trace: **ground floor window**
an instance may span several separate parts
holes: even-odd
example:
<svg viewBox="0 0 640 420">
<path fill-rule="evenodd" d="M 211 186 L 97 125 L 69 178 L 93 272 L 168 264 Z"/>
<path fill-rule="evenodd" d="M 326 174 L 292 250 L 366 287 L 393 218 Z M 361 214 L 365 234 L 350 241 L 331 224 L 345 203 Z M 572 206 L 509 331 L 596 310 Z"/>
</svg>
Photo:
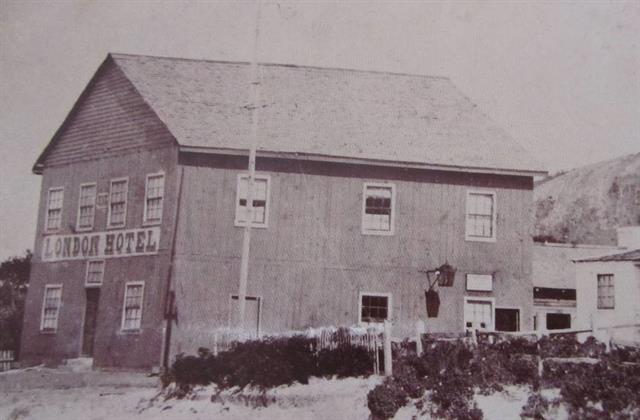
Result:
<svg viewBox="0 0 640 420">
<path fill-rule="evenodd" d="M 597 305 L 598 309 L 613 309 L 615 306 L 614 283 L 614 278 L 613 274 L 597 274 Z"/>
<path fill-rule="evenodd" d="M 139 330 L 141 326 L 142 308 L 143 300 L 144 282 L 128 282 L 125 287 L 124 303 L 123 307 L 122 324 L 122 331 L 134 331 Z"/>
<path fill-rule="evenodd" d="M 62 285 L 47 285 L 45 287 L 42 312 L 41 325 L 41 331 L 54 332 L 57 330 L 59 312 L 61 301 Z"/>
<path fill-rule="evenodd" d="M 567 329 L 571 328 L 571 314 L 555 313 L 548 313 L 546 316 L 546 329 L 548 330 Z"/>
<path fill-rule="evenodd" d="M 380 323 L 387 319 L 389 319 L 391 314 L 391 295 L 386 293 L 360 293 L 359 312 L 359 323 Z"/>
<path fill-rule="evenodd" d="M 495 327 L 496 331 L 503 331 L 514 332 L 520 330 L 520 318 L 519 320 L 520 312 L 518 309 L 500 308 L 495 308 Z"/>
<path fill-rule="evenodd" d="M 493 330 L 493 299 L 467 298 L 465 301 L 464 313 L 465 323 L 465 328 L 468 330 Z"/>
<path fill-rule="evenodd" d="M 237 295 L 231 295 L 230 316 L 230 328 L 241 328 L 242 331 L 252 336 L 259 336 L 260 331 L 261 297 L 252 296 L 245 296 L 245 301 L 244 316 L 242 325 L 239 325 L 239 299 Z"/>
</svg>

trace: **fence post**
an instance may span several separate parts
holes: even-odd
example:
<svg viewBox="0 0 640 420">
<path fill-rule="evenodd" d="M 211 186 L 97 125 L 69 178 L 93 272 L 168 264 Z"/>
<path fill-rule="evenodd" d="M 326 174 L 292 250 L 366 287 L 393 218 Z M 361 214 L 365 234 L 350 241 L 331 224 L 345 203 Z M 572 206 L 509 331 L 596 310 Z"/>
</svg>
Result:
<svg viewBox="0 0 640 420">
<path fill-rule="evenodd" d="M 392 376 L 392 362 L 391 339 L 391 322 L 385 319 L 384 324 L 384 364 L 385 376 Z"/>
<path fill-rule="evenodd" d="M 423 326 L 421 321 L 417 321 L 415 327 L 416 325 L 416 352 L 419 357 L 423 354 L 423 347 L 421 339 L 423 330 L 424 330 Z"/>
</svg>

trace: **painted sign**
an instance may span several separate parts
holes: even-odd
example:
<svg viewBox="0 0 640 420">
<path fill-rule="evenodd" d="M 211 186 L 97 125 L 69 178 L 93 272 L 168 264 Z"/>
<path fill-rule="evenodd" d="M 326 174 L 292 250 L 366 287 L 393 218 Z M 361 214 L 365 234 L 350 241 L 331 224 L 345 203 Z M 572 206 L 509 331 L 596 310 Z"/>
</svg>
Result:
<svg viewBox="0 0 640 420">
<path fill-rule="evenodd" d="M 109 258 L 148 255 L 157 255 L 160 236 L 160 226 L 147 228 L 101 232 L 66 235 L 52 235 L 44 237 L 42 249 L 42 262 L 48 262 L 94 258 Z"/>
<path fill-rule="evenodd" d="M 466 274 L 466 289 L 470 291 L 492 291 L 492 287 L 493 277 L 491 274 L 486 275 L 482 274 Z"/>
</svg>

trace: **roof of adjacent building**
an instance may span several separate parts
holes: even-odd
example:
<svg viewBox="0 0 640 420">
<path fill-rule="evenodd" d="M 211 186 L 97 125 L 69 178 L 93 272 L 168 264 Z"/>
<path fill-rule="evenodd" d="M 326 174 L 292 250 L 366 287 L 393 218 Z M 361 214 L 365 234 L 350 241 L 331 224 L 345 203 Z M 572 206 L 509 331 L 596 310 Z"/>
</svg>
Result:
<svg viewBox="0 0 640 420">
<path fill-rule="evenodd" d="M 260 91 L 257 152 L 291 153 L 330 158 L 341 158 L 435 166 L 444 168 L 534 174 L 544 173 L 546 169 L 505 131 L 479 110 L 448 78 L 405 74 L 273 64 L 259 64 Z M 248 63 L 184 59 L 110 53 L 106 60 L 112 59 L 175 138 L 181 147 L 245 151 L 249 149 L 251 140 L 251 99 L 250 95 L 251 67 Z"/>
<path fill-rule="evenodd" d="M 637 249 L 625 252 L 613 254 L 597 257 L 587 258 L 574 261 L 576 262 L 608 262 L 625 261 L 640 262 L 640 249 Z"/>
<path fill-rule="evenodd" d="M 616 246 L 589 245 L 557 243 L 534 243 L 533 249 L 532 268 L 532 278 L 534 287 L 559 288 L 576 288 L 575 269 L 573 261 L 577 259 L 597 257 L 619 251 L 621 250 Z"/>
</svg>

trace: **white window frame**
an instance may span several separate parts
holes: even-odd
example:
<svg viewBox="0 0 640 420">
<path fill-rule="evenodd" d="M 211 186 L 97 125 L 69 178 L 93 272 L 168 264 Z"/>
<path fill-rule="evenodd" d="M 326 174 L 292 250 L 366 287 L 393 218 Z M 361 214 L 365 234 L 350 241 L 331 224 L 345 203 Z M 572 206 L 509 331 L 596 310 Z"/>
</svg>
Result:
<svg viewBox="0 0 640 420">
<path fill-rule="evenodd" d="M 143 221 L 143 225 L 148 226 L 161 224 L 162 222 L 165 199 L 166 183 L 166 176 L 164 171 L 159 171 L 161 172 L 151 173 L 146 175 L 145 182 L 145 195 L 144 200 Z M 156 220 L 149 220 L 147 212 L 148 200 L 148 193 L 149 179 L 153 177 L 158 177 L 161 176 L 163 180 L 163 185 L 161 201 L 162 204 L 160 208 L 160 217 Z"/>
<path fill-rule="evenodd" d="M 463 328 L 463 331 L 467 331 L 468 327 L 466 326 L 467 312 L 467 302 L 472 301 L 489 302 L 491 305 L 491 325 L 487 328 L 484 329 L 487 331 L 495 331 L 495 308 L 496 310 L 495 298 L 491 297 L 484 297 L 468 296 L 464 296 L 463 316 L 463 320 L 462 324 Z"/>
<path fill-rule="evenodd" d="M 265 213 L 265 219 L 264 223 L 260 223 L 251 221 L 251 227 L 260 228 L 268 228 L 270 208 L 270 176 L 266 174 L 255 174 L 254 180 L 266 180 L 266 186 Z M 248 191 L 248 181 L 249 173 L 241 173 L 237 175 L 235 208 L 234 225 L 238 227 L 244 227 L 248 221 L 240 221 L 238 217 L 240 210 L 240 184 L 242 178 L 247 178 L 247 193 Z M 249 204 L 247 199 L 247 211 Z"/>
<path fill-rule="evenodd" d="M 358 324 L 362 326 L 374 326 L 383 325 L 383 322 L 366 322 L 362 320 L 362 300 L 363 296 L 387 297 L 388 306 L 387 311 L 387 316 L 386 320 L 392 320 L 393 304 L 392 293 L 382 292 L 370 292 L 364 291 L 359 293 L 358 298 Z"/>
<path fill-rule="evenodd" d="M 141 331 L 142 327 L 142 322 L 144 310 L 144 301 L 145 281 L 135 281 L 131 282 L 126 282 L 123 295 L 121 319 L 121 333 L 137 333 Z M 141 292 L 140 311 L 140 319 L 138 328 L 126 329 L 125 328 L 126 305 L 127 291 L 129 286 L 142 286 Z"/>
<path fill-rule="evenodd" d="M 41 314 L 40 332 L 45 333 L 56 333 L 58 329 L 58 325 L 60 310 L 62 306 L 62 302 L 63 284 L 46 284 L 44 290 L 42 303 Z M 46 306 L 47 289 L 60 289 L 60 299 L 57 307 L 55 321 L 55 328 L 51 329 L 45 329 L 44 326 L 45 304 Z"/>
<path fill-rule="evenodd" d="M 102 259 L 89 259 L 91 260 L 87 260 L 85 274 L 85 287 L 89 288 L 94 287 L 98 287 L 102 286 L 104 278 L 105 268 L 106 264 L 106 260 Z M 88 282 L 89 272 L 89 268 L 91 264 L 96 262 L 101 262 L 102 264 L 102 268 L 100 282 L 98 283 L 90 283 Z"/>
<path fill-rule="evenodd" d="M 598 273 L 596 276 L 596 306 L 598 310 L 603 310 L 607 311 L 615 309 L 615 275 L 612 273 Z M 612 290 L 611 301 L 612 301 L 611 306 L 600 306 L 601 299 L 600 292 L 601 288 L 599 284 L 601 278 L 604 278 L 607 277 L 611 279 L 611 284 L 610 286 Z"/>
<path fill-rule="evenodd" d="M 48 189 L 46 205 L 45 216 L 45 232 L 52 232 L 59 231 L 62 227 L 64 204 L 64 186 L 59 186 L 57 187 L 51 187 Z M 60 222 L 59 226 L 55 227 L 54 228 L 50 227 L 49 212 L 51 210 L 50 205 L 50 200 L 52 191 L 62 191 L 62 198 L 60 204 Z"/>
<path fill-rule="evenodd" d="M 76 231 L 89 231 L 93 230 L 95 222 L 96 205 L 97 189 L 97 182 L 90 182 L 88 183 L 84 183 L 80 184 L 78 191 L 79 192 L 78 199 L 78 204 L 76 224 Z M 91 226 L 82 227 L 80 224 L 81 209 L 82 205 L 81 201 L 82 195 L 82 191 L 83 187 L 88 187 L 90 186 L 95 187 L 95 193 L 93 199 L 93 210 L 91 222 Z"/>
<path fill-rule="evenodd" d="M 122 228 L 126 227 L 127 216 L 128 206 L 129 182 L 129 177 L 122 177 L 118 178 L 114 178 L 110 180 L 109 195 L 108 208 L 107 225 L 107 229 L 111 229 Z M 121 181 L 125 181 L 126 185 L 125 202 L 124 208 L 123 223 L 116 225 L 112 224 L 111 217 L 112 217 L 111 204 L 112 190 L 113 184 Z"/>
<path fill-rule="evenodd" d="M 390 236 L 395 234 L 395 215 L 397 211 L 396 208 L 396 187 L 394 183 L 374 182 L 366 182 L 363 184 L 362 197 L 361 228 L 362 235 L 373 235 Z M 376 188 L 386 188 L 391 189 L 391 205 L 390 226 L 390 230 L 381 230 L 369 229 L 365 227 L 366 202 L 367 196 L 367 190 L 369 187 Z"/>
<path fill-rule="evenodd" d="M 466 191 L 466 199 L 464 209 L 465 212 L 464 217 L 465 241 L 483 242 L 496 242 L 497 236 L 497 195 L 495 190 L 477 189 L 471 189 Z M 467 230 L 468 204 L 469 205 L 470 196 L 475 194 L 476 195 L 491 195 L 493 200 L 492 213 L 492 217 L 491 221 L 492 225 L 492 237 L 482 237 L 470 235 L 470 234 Z"/>
</svg>

